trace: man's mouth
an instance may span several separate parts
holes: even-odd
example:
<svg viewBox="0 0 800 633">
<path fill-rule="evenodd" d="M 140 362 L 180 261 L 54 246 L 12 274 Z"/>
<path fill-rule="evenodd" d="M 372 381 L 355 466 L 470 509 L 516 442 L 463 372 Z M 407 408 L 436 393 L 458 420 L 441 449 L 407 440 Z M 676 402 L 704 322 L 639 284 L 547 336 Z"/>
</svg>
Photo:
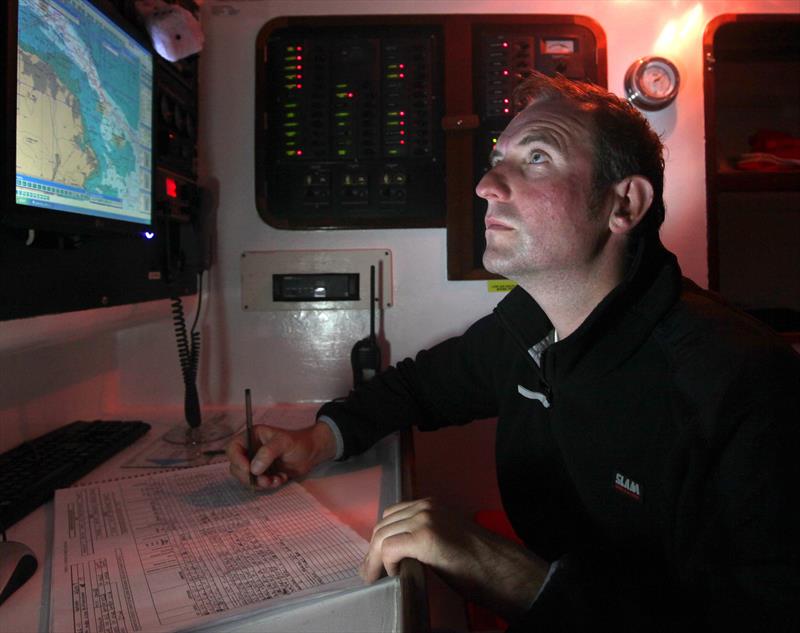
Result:
<svg viewBox="0 0 800 633">
<path fill-rule="evenodd" d="M 496 230 L 500 231 L 509 230 L 513 230 L 513 227 L 503 221 L 495 217 L 485 216 L 485 226 L 486 230 Z"/>
</svg>

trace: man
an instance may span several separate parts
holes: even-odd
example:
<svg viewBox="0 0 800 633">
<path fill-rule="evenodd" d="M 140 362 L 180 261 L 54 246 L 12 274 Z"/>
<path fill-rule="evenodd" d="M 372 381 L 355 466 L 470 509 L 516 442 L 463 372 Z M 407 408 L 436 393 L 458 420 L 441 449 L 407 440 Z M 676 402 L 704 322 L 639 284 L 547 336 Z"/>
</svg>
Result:
<svg viewBox="0 0 800 633">
<path fill-rule="evenodd" d="M 661 142 L 636 109 L 600 88 L 535 74 L 515 95 L 522 107 L 491 151 L 491 167 L 475 189 L 487 202 L 485 268 L 519 282 L 517 288 L 463 334 L 401 362 L 344 398 L 322 406 L 315 427 L 297 433 L 258 427 L 261 447 L 250 465 L 240 438 L 228 447 L 232 473 L 244 482 L 252 471 L 264 488 L 279 485 L 325 460 L 357 454 L 391 431 L 415 425 L 424 431 L 498 415 L 496 455 L 498 480 L 504 507 L 524 547 L 505 541 L 445 512 L 430 500 L 409 501 L 390 508 L 376 527 L 361 573 L 368 582 L 396 572 L 399 561 L 410 556 L 429 566 L 457 590 L 511 620 L 513 630 L 675 630 L 680 629 L 795 630 L 800 612 L 799 430 L 800 358 L 757 322 L 735 312 L 681 276 L 675 257 L 661 246 L 663 167 Z"/>
</svg>

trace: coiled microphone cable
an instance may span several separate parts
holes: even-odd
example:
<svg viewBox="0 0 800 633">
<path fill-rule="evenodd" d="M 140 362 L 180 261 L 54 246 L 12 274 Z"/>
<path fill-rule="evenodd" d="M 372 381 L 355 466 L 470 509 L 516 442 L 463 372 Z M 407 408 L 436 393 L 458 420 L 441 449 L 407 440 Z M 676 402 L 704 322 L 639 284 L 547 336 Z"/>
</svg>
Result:
<svg viewBox="0 0 800 633">
<path fill-rule="evenodd" d="M 185 388 L 184 411 L 186 421 L 191 428 L 198 428 L 202 421 L 199 398 L 196 381 L 199 363 L 200 343 L 200 332 L 196 331 L 202 304 L 202 271 L 198 275 L 198 299 L 196 313 L 191 329 L 187 332 L 182 300 L 177 291 L 173 288 L 171 294 L 171 307 L 181 369 Z"/>
</svg>

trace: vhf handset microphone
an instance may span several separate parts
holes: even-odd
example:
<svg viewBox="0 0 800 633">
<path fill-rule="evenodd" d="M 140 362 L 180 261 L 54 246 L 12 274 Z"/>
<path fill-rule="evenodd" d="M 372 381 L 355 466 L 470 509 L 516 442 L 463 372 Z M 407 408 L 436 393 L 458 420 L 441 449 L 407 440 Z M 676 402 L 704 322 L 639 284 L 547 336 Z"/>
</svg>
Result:
<svg viewBox="0 0 800 633">
<path fill-rule="evenodd" d="M 354 387 L 368 381 L 380 371 L 381 365 L 381 352 L 376 340 L 375 329 L 375 265 L 370 267 L 370 333 L 368 337 L 358 341 L 354 346 L 351 352 L 351 363 L 353 371 Z"/>
</svg>

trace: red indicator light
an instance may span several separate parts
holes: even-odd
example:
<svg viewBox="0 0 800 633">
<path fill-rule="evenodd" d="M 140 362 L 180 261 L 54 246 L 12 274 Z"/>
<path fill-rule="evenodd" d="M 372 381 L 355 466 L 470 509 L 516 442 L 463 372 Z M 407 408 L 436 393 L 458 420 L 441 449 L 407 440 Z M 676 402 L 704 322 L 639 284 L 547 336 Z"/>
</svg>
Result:
<svg viewBox="0 0 800 633">
<path fill-rule="evenodd" d="M 404 126 L 405 124 L 405 122 L 404 121 L 400 121 L 399 124 L 400 126 Z"/>
<path fill-rule="evenodd" d="M 507 98 L 504 98 L 503 101 L 503 103 L 507 104 L 511 101 Z"/>
<path fill-rule="evenodd" d="M 405 76 L 405 74 L 403 73 L 399 73 L 399 78 L 404 78 Z"/>
<path fill-rule="evenodd" d="M 297 79 L 301 79 L 303 78 L 302 74 L 297 74 L 296 77 Z"/>
<path fill-rule="evenodd" d="M 296 58 L 297 61 L 302 61 L 303 57 L 302 55 L 297 55 Z"/>
<path fill-rule="evenodd" d="M 296 70 L 302 70 L 302 65 L 297 65 L 296 68 Z"/>
<path fill-rule="evenodd" d="M 402 69 L 406 68 L 405 67 L 405 64 L 401 64 L 403 63 L 399 64 L 399 68 Z"/>
<path fill-rule="evenodd" d="M 348 98 L 352 98 L 354 97 L 354 93 L 352 92 L 348 92 L 347 95 Z"/>
<path fill-rule="evenodd" d="M 300 149 L 299 148 L 296 152 L 296 155 L 299 156 L 303 155 L 303 151 Z"/>
<path fill-rule="evenodd" d="M 303 47 L 301 46 L 297 46 L 296 49 L 298 51 L 302 51 L 303 49 Z"/>
<path fill-rule="evenodd" d="M 509 108 L 504 108 L 504 113 L 508 113 L 510 112 Z"/>
<path fill-rule="evenodd" d="M 405 134 L 405 131 L 403 130 L 401 130 L 400 133 L 401 136 Z"/>
<path fill-rule="evenodd" d="M 165 183 L 166 195 L 171 198 L 178 198 L 177 189 L 177 184 L 175 180 L 171 178 L 167 177 Z"/>
<path fill-rule="evenodd" d="M 302 89 L 302 84 L 298 83 L 297 85 L 296 83 L 296 88 L 298 89 Z"/>
<path fill-rule="evenodd" d="M 400 111 L 399 114 L 401 117 L 405 116 L 405 112 L 404 111 Z"/>
<path fill-rule="evenodd" d="M 509 74 L 509 72 L 506 68 L 505 70 L 504 68 L 503 73 L 504 76 L 508 76 Z"/>
<path fill-rule="evenodd" d="M 507 41 L 505 41 L 502 43 L 502 47 L 504 48 L 508 48 L 509 44 Z"/>
</svg>

